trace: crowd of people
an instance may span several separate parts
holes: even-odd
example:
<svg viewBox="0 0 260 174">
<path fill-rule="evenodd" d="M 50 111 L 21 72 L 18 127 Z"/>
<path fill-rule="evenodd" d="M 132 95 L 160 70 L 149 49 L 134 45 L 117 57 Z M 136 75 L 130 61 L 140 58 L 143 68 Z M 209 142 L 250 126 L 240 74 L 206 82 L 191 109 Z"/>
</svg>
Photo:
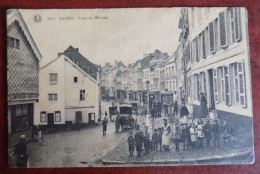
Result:
<svg viewBox="0 0 260 174">
<path fill-rule="evenodd" d="M 128 139 L 128 144 L 129 148 L 130 156 L 132 156 L 135 148 L 137 152 L 137 157 L 141 156 L 142 149 L 144 148 L 144 155 L 148 154 L 151 150 L 154 151 L 170 151 L 170 145 L 173 145 L 175 151 L 180 151 L 180 144 L 182 144 L 183 150 L 186 150 L 198 148 L 202 148 L 212 146 L 220 146 L 220 142 L 225 143 L 231 139 L 230 128 L 226 122 L 226 121 L 221 122 L 216 118 L 209 118 L 209 114 L 207 106 L 207 102 L 205 97 L 203 93 L 201 94 L 200 117 L 195 119 L 192 114 L 190 114 L 184 102 L 178 112 L 178 103 L 174 108 L 175 114 L 172 116 L 174 120 L 169 123 L 170 117 L 166 116 L 162 116 L 163 118 L 163 124 L 155 126 L 156 127 L 151 134 L 148 131 L 148 125 L 145 126 L 142 132 L 137 125 L 136 133 L 133 137 L 133 133 L 134 132 L 130 131 Z"/>
</svg>

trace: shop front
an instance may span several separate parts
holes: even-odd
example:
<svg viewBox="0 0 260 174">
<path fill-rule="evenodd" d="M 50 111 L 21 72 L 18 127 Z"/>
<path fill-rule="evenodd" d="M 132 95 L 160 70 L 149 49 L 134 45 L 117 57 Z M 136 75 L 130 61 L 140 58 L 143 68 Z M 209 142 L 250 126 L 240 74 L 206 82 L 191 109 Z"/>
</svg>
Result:
<svg viewBox="0 0 260 174">
<path fill-rule="evenodd" d="M 8 119 L 10 119 L 10 122 L 9 133 L 14 133 L 23 131 L 29 129 L 33 124 L 33 103 L 27 103 L 29 104 L 25 104 L 9 105 L 8 108 L 9 112 L 8 113 Z"/>
</svg>

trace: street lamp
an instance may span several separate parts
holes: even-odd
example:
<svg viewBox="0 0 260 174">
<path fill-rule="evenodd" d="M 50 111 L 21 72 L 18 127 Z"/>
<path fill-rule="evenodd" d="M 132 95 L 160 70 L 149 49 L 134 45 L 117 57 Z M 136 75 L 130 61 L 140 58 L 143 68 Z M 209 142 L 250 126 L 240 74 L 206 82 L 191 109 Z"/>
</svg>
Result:
<svg viewBox="0 0 260 174">
<path fill-rule="evenodd" d="M 148 80 L 144 83 L 146 83 L 147 92 L 148 98 L 148 114 L 150 114 L 150 104 L 149 91 L 150 81 Z"/>
</svg>

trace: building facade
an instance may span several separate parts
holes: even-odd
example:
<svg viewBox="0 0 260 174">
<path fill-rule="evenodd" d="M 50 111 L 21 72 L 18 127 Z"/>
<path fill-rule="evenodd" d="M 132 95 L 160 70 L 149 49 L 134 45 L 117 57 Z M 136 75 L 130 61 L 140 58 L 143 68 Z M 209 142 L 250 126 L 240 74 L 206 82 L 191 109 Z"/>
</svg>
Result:
<svg viewBox="0 0 260 174">
<path fill-rule="evenodd" d="M 200 94 L 202 93 L 206 96 L 208 103 L 208 108 L 211 110 L 216 110 L 221 118 L 235 114 L 234 119 L 228 118 L 231 120 L 242 120 L 246 117 L 252 118 L 251 87 L 249 53 L 247 22 L 247 12 L 245 8 L 188 8 L 188 15 L 191 20 L 189 24 L 189 35 L 186 44 L 190 44 L 190 56 L 187 56 L 185 62 L 185 68 L 187 71 L 187 93 L 188 105 L 192 106 L 194 116 L 199 116 L 199 109 L 195 109 L 200 105 Z"/>
<path fill-rule="evenodd" d="M 100 71 L 99 67 L 90 62 L 80 54 L 78 50 L 70 46 L 64 53 L 59 53 L 57 58 L 52 61 L 41 68 L 40 73 L 40 89 L 41 93 L 39 98 L 39 102 L 36 106 L 35 111 L 34 123 L 48 126 L 63 125 L 67 123 L 72 124 L 78 121 L 85 124 L 97 122 L 100 114 L 100 93 L 99 84 L 100 79 L 98 71 Z"/>
<path fill-rule="evenodd" d="M 8 133 L 13 133 L 25 130 L 30 128 L 33 124 L 34 105 L 38 101 L 39 95 L 39 62 L 42 57 L 22 17 L 19 10 L 8 10 L 7 13 L 7 72 L 8 94 Z"/>
</svg>

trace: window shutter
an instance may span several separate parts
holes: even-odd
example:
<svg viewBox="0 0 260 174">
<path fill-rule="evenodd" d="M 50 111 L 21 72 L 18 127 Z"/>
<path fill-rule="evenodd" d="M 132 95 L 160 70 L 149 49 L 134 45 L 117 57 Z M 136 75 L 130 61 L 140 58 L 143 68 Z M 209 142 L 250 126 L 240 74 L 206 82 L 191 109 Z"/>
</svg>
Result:
<svg viewBox="0 0 260 174">
<path fill-rule="evenodd" d="M 208 27 L 207 27 L 204 32 L 205 32 L 205 50 L 206 54 L 205 52 L 206 56 L 208 56 L 210 51 L 208 50 L 210 49 L 209 46 L 210 48 L 209 42 L 210 44 L 209 37 L 209 31 Z"/>
<path fill-rule="evenodd" d="M 243 62 L 239 62 L 238 65 L 238 70 L 239 86 L 239 91 L 240 105 L 243 105 L 241 106 L 246 107 L 246 98 L 245 83 L 244 68 L 244 64 Z"/>
<path fill-rule="evenodd" d="M 214 69 L 213 72 L 214 86 L 214 94 L 215 102 L 218 103 L 218 90 L 217 83 L 218 85 L 217 78 L 217 69 Z"/>
<path fill-rule="evenodd" d="M 240 12 L 240 8 L 235 8 L 235 27 L 236 41 L 240 41 L 242 39 L 241 34 L 241 25 Z"/>
<path fill-rule="evenodd" d="M 198 55 L 198 37 L 196 37 L 195 40 L 195 55 L 196 59 L 194 60 L 198 61 L 199 60 Z"/>
<path fill-rule="evenodd" d="M 217 68 L 217 84 L 218 98 L 218 103 L 221 102 L 222 96 L 222 90 L 221 83 L 222 85 L 221 73 L 222 75 L 221 71 L 221 67 Z"/>
<path fill-rule="evenodd" d="M 214 32 L 213 23 L 212 21 L 209 25 L 209 30 L 210 44 L 210 52 L 213 53 L 215 52 L 215 45 Z"/>
<path fill-rule="evenodd" d="M 221 48 L 223 48 L 227 47 L 227 34 L 226 23 L 225 12 L 221 12 L 220 14 L 219 12 L 219 21 L 220 37 L 220 44 Z"/>
<path fill-rule="evenodd" d="M 190 45 L 190 60 L 192 64 L 193 62 L 193 42 L 191 42 Z"/>
<path fill-rule="evenodd" d="M 233 66 L 233 77 L 234 83 L 233 81 L 234 86 L 233 84 L 234 88 L 233 86 L 234 92 L 234 101 L 236 104 L 240 104 L 240 100 L 239 87 L 238 72 L 238 67 L 237 63 L 234 63 Z"/>
<path fill-rule="evenodd" d="M 205 41 L 205 31 L 203 31 L 202 34 L 202 48 L 203 58 L 206 58 L 206 55 L 205 44 L 206 46 Z"/>
<path fill-rule="evenodd" d="M 191 58 L 191 44 L 189 42 L 188 44 L 187 53 L 188 51 L 187 55 L 188 61 L 186 62 L 189 62 Z"/>
<path fill-rule="evenodd" d="M 193 80 L 194 89 L 193 92 L 193 100 L 197 99 L 196 98 L 197 86 L 197 76 L 195 73 Z"/>
<path fill-rule="evenodd" d="M 200 45 L 201 41 L 200 43 L 201 39 L 201 35 L 199 35 L 196 40 L 197 56 L 197 57 L 196 61 L 199 62 L 201 53 L 200 48 L 202 47 Z"/>
<path fill-rule="evenodd" d="M 226 95 L 225 94 L 225 76 L 224 67 L 220 67 L 221 76 L 220 81 L 221 79 L 221 98 L 222 98 L 221 102 L 224 102 L 225 100 Z"/>
<path fill-rule="evenodd" d="M 207 73 L 203 72 L 203 79 L 204 83 L 203 81 L 204 85 L 204 93 L 207 98 L 207 85 L 206 74 Z"/>
<path fill-rule="evenodd" d="M 225 86 L 226 100 L 226 105 L 231 105 L 231 100 L 230 85 L 230 81 L 229 68 L 225 66 L 224 68 L 225 76 Z"/>
</svg>

